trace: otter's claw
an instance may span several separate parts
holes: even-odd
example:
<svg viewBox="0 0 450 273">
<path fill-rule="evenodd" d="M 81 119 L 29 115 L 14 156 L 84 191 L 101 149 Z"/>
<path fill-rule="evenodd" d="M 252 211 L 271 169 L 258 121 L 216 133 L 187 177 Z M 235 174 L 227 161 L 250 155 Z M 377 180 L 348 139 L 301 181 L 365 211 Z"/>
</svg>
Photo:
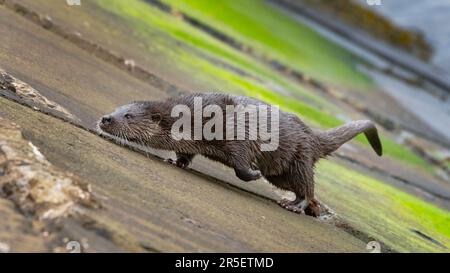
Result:
<svg viewBox="0 0 450 273">
<path fill-rule="evenodd" d="M 313 199 L 310 201 L 306 199 L 300 200 L 297 199 L 293 201 L 287 200 L 288 199 L 284 199 L 278 202 L 278 204 L 282 207 L 290 211 L 297 213 L 304 214 L 315 217 L 319 217 L 321 213 L 321 207 L 319 202 L 315 199 Z"/>
<path fill-rule="evenodd" d="M 277 203 L 282 207 L 290 211 L 301 214 L 305 214 L 305 209 L 300 206 L 300 202 L 297 200 L 292 201 L 285 199 L 282 200 Z"/>
</svg>

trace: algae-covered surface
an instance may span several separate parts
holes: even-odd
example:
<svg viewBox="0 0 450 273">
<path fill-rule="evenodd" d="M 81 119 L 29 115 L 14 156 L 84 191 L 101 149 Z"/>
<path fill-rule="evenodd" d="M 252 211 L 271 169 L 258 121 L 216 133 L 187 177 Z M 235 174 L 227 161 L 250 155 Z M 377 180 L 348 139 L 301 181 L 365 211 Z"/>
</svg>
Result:
<svg viewBox="0 0 450 273">
<path fill-rule="evenodd" d="M 363 230 L 373 237 L 385 243 L 395 250 L 403 252 L 448 252 L 450 245 L 450 212 L 432 205 L 371 177 L 343 167 L 333 162 L 322 161 L 317 168 L 317 185 L 318 195 L 355 227 L 359 230 Z M 422 237 L 414 231 L 418 231 L 434 239 L 436 243 Z"/>
<path fill-rule="evenodd" d="M 370 86 L 370 78 L 357 71 L 356 66 L 359 61 L 346 51 L 319 35 L 308 27 L 293 20 L 272 7 L 265 1 L 252 0 L 239 2 L 230 0 L 224 1 L 205 1 L 199 0 L 177 1 L 166 0 L 165 2 L 198 18 L 232 36 L 259 51 L 263 54 L 280 61 L 320 79 L 359 88 Z"/>
<path fill-rule="evenodd" d="M 364 235 L 358 239 L 329 224 L 285 211 L 266 198 L 277 199 L 272 190 L 263 180 L 245 184 L 230 177 L 230 171 L 203 159 L 193 163 L 198 171 L 206 170 L 209 176 L 177 169 L 152 157 L 148 158 L 106 141 L 82 129 L 0 98 L 0 115 L 20 125 L 26 138 L 33 142 L 52 163 L 63 169 L 74 173 L 93 185 L 94 192 L 102 196 L 105 210 L 87 212 L 108 235 L 105 239 L 121 249 L 131 251 L 215 251 L 364 252 L 367 240 L 378 240 L 396 252 L 447 252 L 450 245 L 450 213 L 411 194 L 389 184 L 389 169 L 401 166 L 426 184 L 436 168 L 406 147 L 396 142 L 393 135 L 381 129 L 384 151 L 392 165 L 386 167 L 385 178 L 364 168 L 356 170 L 340 161 L 322 161 L 317 168 L 317 196 L 355 230 Z M 335 127 L 350 119 L 365 116 L 342 106 L 339 102 L 273 69 L 262 59 L 272 59 L 332 85 L 373 92 L 374 86 L 370 79 L 355 68 L 361 61 L 307 27 L 289 19 L 263 1 L 163 1 L 253 49 L 257 54 L 248 54 L 231 46 L 184 21 L 177 11 L 165 12 L 144 1 L 134 0 L 127 1 L 113 0 L 84 1 L 81 7 L 68 7 L 61 1 L 25 0 L 20 2 L 31 9 L 50 16 L 53 23 L 78 32 L 80 36 L 118 52 L 125 59 L 129 58 L 155 75 L 180 87 L 187 92 L 216 91 L 248 95 L 278 105 L 284 110 L 295 113 L 309 124 L 318 128 Z M 169 94 L 136 78 L 79 46 L 25 19 L 10 9 L 0 5 L 0 35 L 6 39 L 0 46 L 0 61 L 4 70 L 22 80 L 75 115 L 85 128 L 91 128 L 98 117 L 119 105 L 134 100 L 167 98 Z M 362 154 L 369 152 L 366 140 L 361 135 L 351 146 Z M 377 161 L 383 167 L 383 157 Z"/>
</svg>

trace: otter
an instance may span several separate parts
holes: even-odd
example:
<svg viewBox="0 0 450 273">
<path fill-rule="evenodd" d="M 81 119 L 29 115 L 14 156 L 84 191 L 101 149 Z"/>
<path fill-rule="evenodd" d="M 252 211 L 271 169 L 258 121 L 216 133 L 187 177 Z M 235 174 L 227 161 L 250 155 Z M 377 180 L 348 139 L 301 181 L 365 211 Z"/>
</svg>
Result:
<svg viewBox="0 0 450 273">
<path fill-rule="evenodd" d="M 188 167 L 195 155 L 199 154 L 233 168 L 237 177 L 244 181 L 251 181 L 263 177 L 272 184 L 281 189 L 293 192 L 296 196 L 295 200 L 282 200 L 278 203 L 285 209 L 298 213 L 304 213 L 315 217 L 319 216 L 321 208 L 320 204 L 314 197 L 314 166 L 318 160 L 329 155 L 341 146 L 359 134 L 364 133 L 371 146 L 378 155 L 382 156 L 382 147 L 375 124 L 369 120 L 352 121 L 339 127 L 323 131 L 311 129 L 295 115 L 279 110 L 278 119 L 278 128 L 269 128 L 278 134 L 278 147 L 273 150 L 263 151 L 260 146 L 267 141 L 260 138 L 252 139 L 248 138 L 250 118 L 246 116 L 244 126 L 247 138 L 243 139 L 212 139 L 174 138 L 172 129 L 179 118 L 173 116 L 172 109 L 178 105 L 184 105 L 191 111 L 195 110 L 195 98 L 202 98 L 202 111 L 209 105 L 217 105 L 224 114 L 227 106 L 271 106 L 254 98 L 218 93 L 200 93 L 173 97 L 163 101 L 138 101 L 119 107 L 112 113 L 101 118 L 97 125 L 99 133 L 125 143 L 166 150 L 174 151 L 177 158 L 175 164 L 182 168 Z M 212 115 L 208 118 L 202 118 L 200 126 L 204 126 L 207 122 L 217 117 Z M 221 121 L 225 128 L 230 121 L 228 116 Z M 192 123 L 192 128 L 199 125 Z"/>
</svg>

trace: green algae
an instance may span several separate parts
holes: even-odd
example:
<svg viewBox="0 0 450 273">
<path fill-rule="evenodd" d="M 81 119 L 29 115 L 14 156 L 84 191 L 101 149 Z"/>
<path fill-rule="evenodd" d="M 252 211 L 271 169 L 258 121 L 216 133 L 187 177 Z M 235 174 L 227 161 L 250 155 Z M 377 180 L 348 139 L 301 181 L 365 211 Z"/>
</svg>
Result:
<svg viewBox="0 0 450 273">
<path fill-rule="evenodd" d="M 185 1 L 163 0 L 174 7 L 220 30 L 239 41 L 250 46 L 267 57 L 281 61 L 292 68 L 297 69 L 321 80 L 354 88 L 368 88 L 372 85 L 370 79 L 355 68 L 359 60 L 336 44 L 331 42 L 303 24 L 294 20 L 271 6 L 267 2 L 255 0 L 239 1 L 228 0 L 222 1 L 213 1 L 191 0 Z"/>
<path fill-rule="evenodd" d="M 165 54 L 170 54 L 173 59 L 181 66 L 186 66 L 186 73 L 192 73 L 192 66 L 196 66 L 198 63 L 205 62 L 204 58 L 195 54 L 195 51 L 187 53 L 182 50 L 178 50 L 173 47 L 168 47 L 165 41 L 160 40 L 158 36 L 153 33 L 157 30 L 162 31 L 185 43 L 215 59 L 228 64 L 243 71 L 251 77 L 258 78 L 268 84 L 272 83 L 280 87 L 287 93 L 291 93 L 297 95 L 320 108 L 328 108 L 337 113 L 341 112 L 337 107 L 315 94 L 314 94 L 280 74 L 272 70 L 267 66 L 243 53 L 238 50 L 234 49 L 199 30 L 185 23 L 176 17 L 168 15 L 151 6 L 140 1 L 129 1 L 125 2 L 124 1 L 98 1 L 97 3 L 105 9 L 125 18 L 127 23 L 132 24 L 141 37 L 150 43 L 149 47 L 156 48 Z M 198 75 L 193 75 L 206 83 L 211 83 L 212 79 L 207 79 L 208 75 Z M 182 55 L 184 59 L 179 59 L 178 55 Z M 221 78 L 214 77 L 215 82 Z M 205 64 L 199 64 L 204 68 Z M 159 42 L 163 46 L 158 46 Z"/>
<path fill-rule="evenodd" d="M 450 213 L 378 180 L 329 161 L 321 161 L 317 168 L 317 193 L 322 200 L 326 200 L 327 205 L 331 206 L 340 215 L 353 226 L 357 229 L 365 232 L 370 236 L 383 242 L 393 249 L 403 252 L 448 252 L 450 247 Z M 440 246 L 417 235 L 413 230 L 419 231 L 434 239 L 445 247 Z"/>
</svg>

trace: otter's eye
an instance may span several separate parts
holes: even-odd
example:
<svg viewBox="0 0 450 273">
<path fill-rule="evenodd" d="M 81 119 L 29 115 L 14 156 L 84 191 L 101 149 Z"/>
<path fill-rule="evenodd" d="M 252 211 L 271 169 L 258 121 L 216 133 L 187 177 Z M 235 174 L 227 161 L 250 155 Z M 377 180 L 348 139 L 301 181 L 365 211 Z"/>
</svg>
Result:
<svg viewBox="0 0 450 273">
<path fill-rule="evenodd" d="M 127 119 L 132 119 L 133 117 L 133 115 L 128 113 L 123 116 Z"/>
</svg>

